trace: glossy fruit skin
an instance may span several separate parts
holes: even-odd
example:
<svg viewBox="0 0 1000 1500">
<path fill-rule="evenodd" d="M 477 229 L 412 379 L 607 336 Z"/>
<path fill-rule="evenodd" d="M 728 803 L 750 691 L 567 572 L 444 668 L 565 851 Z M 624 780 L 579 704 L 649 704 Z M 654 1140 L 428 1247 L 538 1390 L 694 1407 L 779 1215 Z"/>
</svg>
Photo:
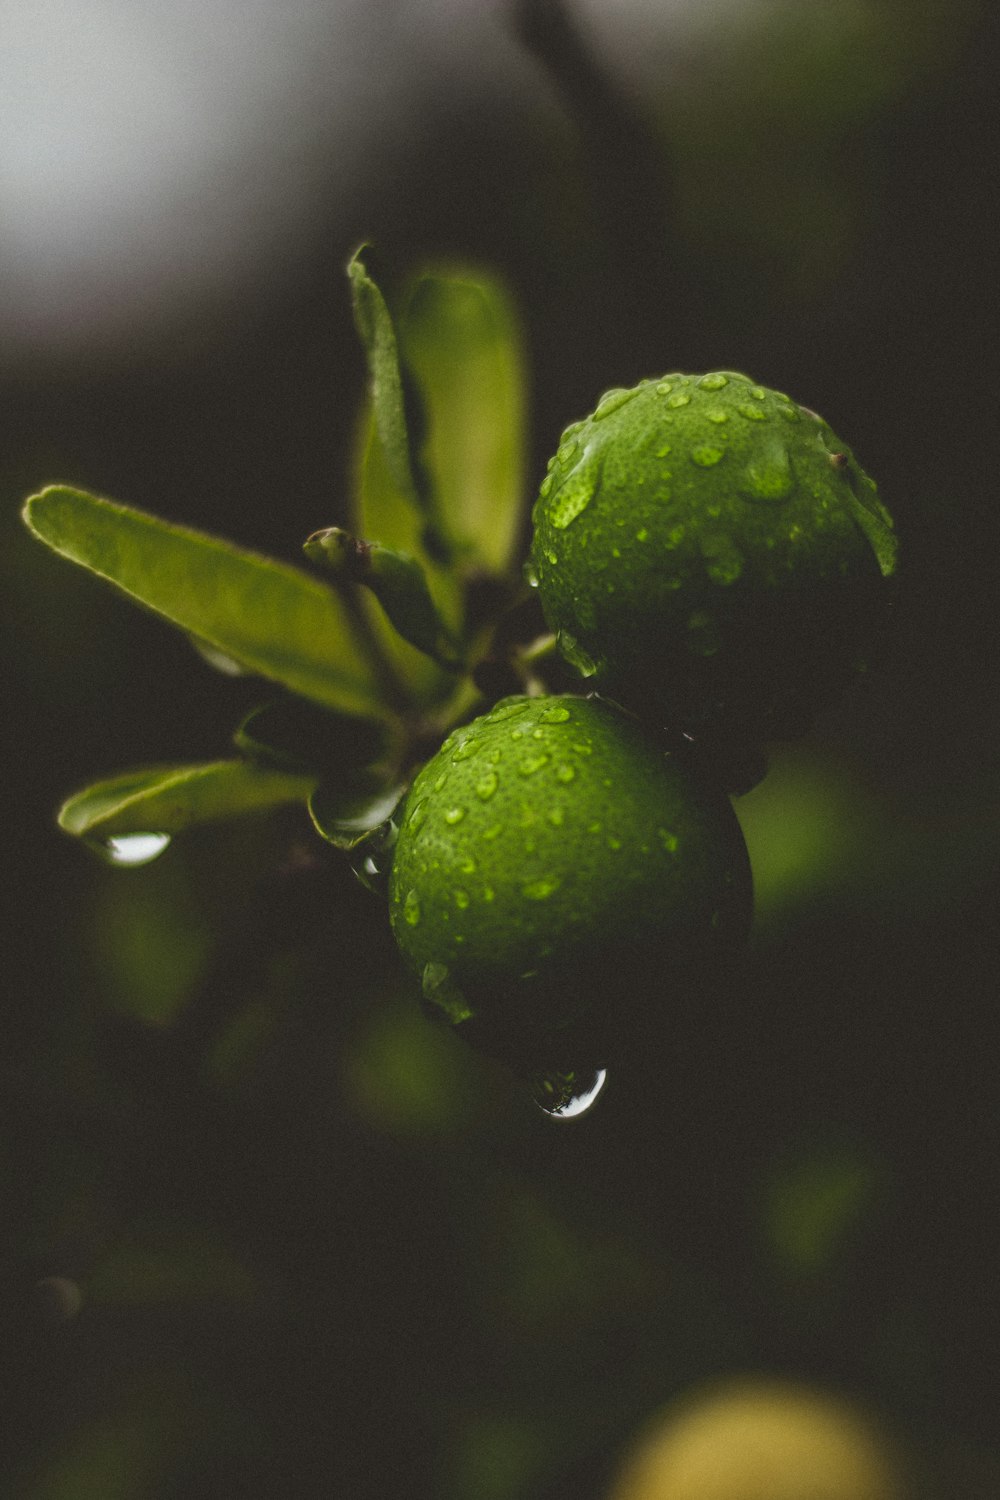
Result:
<svg viewBox="0 0 1000 1500">
<path fill-rule="evenodd" d="M 736 741 L 759 741 L 797 735 L 879 647 L 892 597 L 897 548 L 891 518 L 851 451 L 816 414 L 732 371 L 669 376 L 604 396 L 591 417 L 566 429 L 535 504 L 531 561 L 545 615 L 565 655 L 598 691 L 675 730 Z"/>
<path fill-rule="evenodd" d="M 632 1006 L 669 1006 L 678 990 L 743 947 L 751 919 L 751 882 L 745 846 L 729 800 L 616 707 L 595 697 L 510 698 L 452 735 L 417 775 L 402 810 L 390 877 L 390 920 L 398 944 L 430 1004 L 490 1047 L 492 1041 L 560 1029 L 593 1010 L 612 1032 Z"/>
</svg>

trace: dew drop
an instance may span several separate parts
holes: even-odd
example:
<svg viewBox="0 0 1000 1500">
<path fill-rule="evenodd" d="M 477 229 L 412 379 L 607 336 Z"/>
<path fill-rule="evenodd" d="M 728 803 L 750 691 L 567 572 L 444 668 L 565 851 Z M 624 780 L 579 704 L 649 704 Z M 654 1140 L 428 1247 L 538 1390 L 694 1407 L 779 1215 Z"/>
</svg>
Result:
<svg viewBox="0 0 1000 1500">
<path fill-rule="evenodd" d="M 637 395 L 637 388 L 613 388 L 605 393 L 599 400 L 592 417 L 593 421 L 600 420 L 617 410 Z"/>
<path fill-rule="evenodd" d="M 475 859 L 471 855 L 467 855 L 460 861 L 459 866 L 460 871 L 465 874 L 473 874 L 477 868 Z"/>
<path fill-rule="evenodd" d="M 668 444 L 663 444 L 656 452 L 656 458 L 664 458 L 669 455 L 672 450 L 672 445 Z"/>
<path fill-rule="evenodd" d="M 525 697 L 512 697 L 499 701 L 490 712 L 489 717 L 492 722 L 501 722 L 524 713 L 529 706 L 529 700 Z"/>
<path fill-rule="evenodd" d="M 427 804 L 426 799 L 420 798 L 415 801 L 408 815 L 406 825 L 413 833 L 417 833 L 427 818 Z"/>
<path fill-rule="evenodd" d="M 459 762 L 468 759 L 476 754 L 476 741 L 474 735 L 469 735 L 459 743 L 452 756 L 453 762 Z"/>
<path fill-rule="evenodd" d="M 717 464 L 725 455 L 724 450 L 711 445 L 700 445 L 690 449 L 690 456 L 693 462 L 701 467 L 711 467 Z"/>
<path fill-rule="evenodd" d="M 108 838 L 97 846 L 102 855 L 113 865 L 123 867 L 139 867 L 150 863 L 163 853 L 171 841 L 171 836 L 166 833 L 151 833 L 137 832 Z"/>
<path fill-rule="evenodd" d="M 489 903 L 493 902 L 495 898 L 495 892 L 492 886 L 487 885 L 483 887 L 482 894 L 482 898 L 484 902 Z"/>
<path fill-rule="evenodd" d="M 699 386 L 710 391 L 716 391 L 725 387 L 728 383 L 728 379 L 726 375 L 720 372 L 714 372 L 704 375 L 698 382 Z"/>
<path fill-rule="evenodd" d="M 443 788 L 447 779 L 447 774 L 442 772 L 436 779 L 434 783 L 434 792 L 440 792 Z"/>
<path fill-rule="evenodd" d="M 501 833 L 504 826 L 500 823 L 495 823 L 485 830 L 482 835 L 483 840 L 488 841 L 495 840 Z"/>
<path fill-rule="evenodd" d="M 790 495 L 795 485 L 795 476 L 790 457 L 779 443 L 775 443 L 744 469 L 739 485 L 740 491 L 751 500 L 767 502 L 780 502 Z"/>
<path fill-rule="evenodd" d="M 691 398 L 690 394 L 684 391 L 679 391 L 674 393 L 667 398 L 667 406 L 673 409 L 677 409 L 685 407 L 690 404 Z"/>
<path fill-rule="evenodd" d="M 576 773 L 575 768 L 567 763 L 563 763 L 558 766 L 555 771 L 555 775 L 557 780 L 563 783 L 568 783 L 574 780 Z"/>
<path fill-rule="evenodd" d="M 636 532 L 635 537 L 636 540 L 642 543 L 648 541 L 649 531 L 645 528 L 640 528 L 640 530 Z"/>
<path fill-rule="evenodd" d="M 562 654 L 569 663 L 585 678 L 594 676 L 597 671 L 597 665 L 591 656 L 580 646 L 575 637 L 565 631 L 559 631 L 557 638 L 557 643 Z"/>
<path fill-rule="evenodd" d="M 539 494 L 542 499 L 547 498 L 552 489 L 554 481 L 552 472 L 548 472 L 543 479 L 540 486 Z"/>
<path fill-rule="evenodd" d="M 755 407 L 748 404 L 741 404 L 737 407 L 738 413 L 746 419 L 751 421 L 762 422 L 767 420 L 765 412 L 759 407 Z"/>
<path fill-rule="evenodd" d="M 600 472 L 591 464 L 576 470 L 566 478 L 551 501 L 549 508 L 549 520 L 554 528 L 564 530 L 585 511 L 596 494 Z"/>
<path fill-rule="evenodd" d="M 467 890 L 460 888 L 456 888 L 454 892 L 454 901 L 457 908 L 461 910 L 467 909 L 471 903 L 471 898 Z"/>
<path fill-rule="evenodd" d="M 533 1087 L 534 1102 L 550 1118 L 561 1120 L 579 1119 L 593 1107 L 604 1090 L 607 1079 L 607 1069 L 600 1068 L 550 1073 L 539 1079 Z"/>
<path fill-rule="evenodd" d="M 475 791 L 478 798 L 483 801 L 489 801 L 498 789 L 499 779 L 495 772 L 489 771 L 476 784 Z"/>
<path fill-rule="evenodd" d="M 800 414 L 796 408 L 790 405 L 778 405 L 777 410 L 780 415 L 789 422 L 796 422 L 800 420 Z"/>
<path fill-rule="evenodd" d="M 414 889 L 410 889 L 405 899 L 403 913 L 406 924 L 411 927 L 417 927 L 421 920 L 421 906 L 418 892 Z"/>
<path fill-rule="evenodd" d="M 669 395 L 673 389 L 672 383 L 665 380 L 658 383 L 655 388 L 657 394 L 664 396 Z"/>
<path fill-rule="evenodd" d="M 549 763 L 549 755 L 543 753 L 528 757 L 521 761 L 518 767 L 519 774 L 524 777 L 532 776 Z"/>
<path fill-rule="evenodd" d="M 678 845 L 678 838 L 675 833 L 660 826 L 657 830 L 658 837 L 665 850 L 670 853 L 676 852 Z"/>
<path fill-rule="evenodd" d="M 456 805 L 447 809 L 444 814 L 444 822 L 450 826 L 458 825 L 466 816 L 467 810 L 463 805 Z"/>
<path fill-rule="evenodd" d="M 766 392 L 764 388 L 757 385 L 752 385 L 749 392 L 752 397 L 759 401 L 764 401 L 766 396 Z"/>
<path fill-rule="evenodd" d="M 706 562 L 706 571 L 709 578 L 717 584 L 727 586 L 738 580 L 743 571 L 743 558 L 741 554 L 727 537 L 704 537 L 701 542 L 701 550 Z"/>
<path fill-rule="evenodd" d="M 521 888 L 522 894 L 525 899 L 533 901 L 544 901 L 553 895 L 559 888 L 561 881 L 558 877 L 548 877 L 525 883 Z"/>
<path fill-rule="evenodd" d="M 565 820 L 565 816 L 564 809 L 558 806 L 550 809 L 547 814 L 548 821 L 552 826 L 557 827 L 562 826 Z"/>
<path fill-rule="evenodd" d="M 546 559 L 550 565 L 555 566 L 558 562 L 558 555 L 550 549 L 546 549 L 545 554 Z"/>
<path fill-rule="evenodd" d="M 719 425 L 726 423 L 729 419 L 729 415 L 727 411 L 721 408 L 716 407 L 708 410 L 705 414 L 708 420 L 714 424 Z"/>
<path fill-rule="evenodd" d="M 556 456 L 557 461 L 566 468 L 576 460 L 580 452 L 580 444 L 572 437 L 569 441 L 563 441 L 558 448 Z"/>
<path fill-rule="evenodd" d="M 546 708 L 541 715 L 542 722 L 553 723 L 563 723 L 569 721 L 571 717 L 569 708 L 561 704 L 556 704 Z"/>
</svg>

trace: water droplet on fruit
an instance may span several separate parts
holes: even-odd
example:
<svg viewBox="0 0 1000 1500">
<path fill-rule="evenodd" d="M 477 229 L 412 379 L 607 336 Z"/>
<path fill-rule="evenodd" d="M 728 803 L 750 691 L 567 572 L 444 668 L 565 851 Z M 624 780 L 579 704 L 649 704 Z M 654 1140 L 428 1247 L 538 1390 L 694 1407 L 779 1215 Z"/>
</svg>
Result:
<svg viewBox="0 0 1000 1500">
<path fill-rule="evenodd" d="M 490 722 L 501 722 L 524 713 L 529 706 L 529 699 L 520 697 L 515 697 L 508 699 L 502 700 L 495 705 L 489 714 Z"/>
<path fill-rule="evenodd" d="M 434 792 L 440 792 L 443 788 L 447 779 L 446 773 L 442 772 L 436 779 L 434 783 Z"/>
<path fill-rule="evenodd" d="M 637 393 L 637 388 L 613 388 L 605 393 L 600 399 L 592 416 L 592 420 L 597 421 L 611 414 L 632 399 Z"/>
<path fill-rule="evenodd" d="M 575 637 L 565 631 L 560 631 L 557 638 L 559 649 L 567 661 L 585 678 L 594 676 L 597 671 L 597 665 L 591 656 L 580 646 Z"/>
<path fill-rule="evenodd" d="M 526 883 L 520 888 L 525 899 L 533 901 L 544 901 L 554 894 L 559 888 L 561 881 L 558 877 L 551 876 Z"/>
<path fill-rule="evenodd" d="M 690 449 L 690 456 L 693 462 L 702 467 L 711 467 L 717 464 L 725 455 L 724 450 L 710 445 L 700 445 Z"/>
<path fill-rule="evenodd" d="M 656 393 L 662 396 L 669 395 L 673 389 L 672 384 L 668 381 L 661 381 L 655 386 Z"/>
<path fill-rule="evenodd" d="M 465 889 L 457 888 L 454 892 L 454 901 L 457 908 L 461 910 L 465 910 L 469 907 L 471 899 L 469 893 Z"/>
<path fill-rule="evenodd" d="M 556 458 L 559 463 L 565 467 L 570 466 L 580 454 L 580 444 L 574 438 L 561 443 L 557 451 Z"/>
<path fill-rule="evenodd" d="M 728 384 L 728 377 L 720 372 L 713 372 L 705 375 L 698 382 L 699 386 L 707 390 L 714 391 L 720 390 Z"/>
<path fill-rule="evenodd" d="M 759 401 L 764 401 L 766 396 L 766 392 L 764 388 L 757 385 L 750 386 L 750 395 L 755 399 Z"/>
<path fill-rule="evenodd" d="M 417 927 L 421 920 L 421 907 L 419 895 L 415 889 L 411 889 L 407 894 L 404 903 L 403 914 L 405 923 L 411 927 Z"/>
<path fill-rule="evenodd" d="M 796 422 L 800 420 L 800 415 L 797 409 L 790 405 L 778 405 L 777 410 L 782 417 L 791 422 Z"/>
<path fill-rule="evenodd" d="M 709 578 L 720 585 L 728 586 L 740 578 L 743 568 L 743 558 L 729 538 L 724 536 L 706 536 L 701 541 L 701 550 L 706 562 L 706 571 Z"/>
<path fill-rule="evenodd" d="M 714 424 L 719 425 L 726 423 L 729 419 L 729 415 L 727 411 L 721 408 L 711 408 L 705 414 L 708 420 Z"/>
<path fill-rule="evenodd" d="M 447 809 L 444 814 L 444 822 L 450 826 L 458 825 L 466 816 L 467 810 L 463 805 L 456 805 Z"/>
<path fill-rule="evenodd" d="M 657 830 L 658 837 L 666 852 L 674 853 L 678 846 L 678 838 L 675 833 L 660 826 Z"/>
<path fill-rule="evenodd" d="M 107 838 L 94 846 L 110 864 L 122 867 L 139 867 L 150 863 L 163 853 L 171 841 L 171 836 L 166 833 L 151 833 L 137 832 Z"/>
<path fill-rule="evenodd" d="M 737 407 L 739 414 L 749 421 L 762 422 L 767 420 L 765 412 L 759 407 L 754 407 L 747 404 L 742 404 Z"/>
<path fill-rule="evenodd" d="M 569 721 L 571 717 L 569 708 L 561 704 L 557 704 L 549 707 L 544 710 L 540 717 L 542 722 L 553 723 L 563 723 Z"/>
<path fill-rule="evenodd" d="M 426 799 L 416 799 L 409 812 L 406 822 L 407 828 L 416 833 L 426 820 L 427 812 L 427 806 Z"/>
<path fill-rule="evenodd" d="M 568 783 L 575 779 L 576 772 L 573 766 L 565 763 L 563 763 L 556 768 L 555 775 L 557 780 L 564 783 Z"/>
<path fill-rule="evenodd" d="M 739 485 L 740 491 L 748 498 L 755 501 L 778 502 L 788 497 L 795 487 L 795 476 L 791 460 L 786 450 L 779 443 L 773 443 L 743 470 Z"/>
<path fill-rule="evenodd" d="M 530 560 L 524 563 L 522 571 L 523 577 L 527 586 L 531 588 L 537 588 L 539 583 L 538 574 L 536 569 Z"/>
<path fill-rule="evenodd" d="M 547 814 L 547 818 L 550 824 L 555 827 L 559 827 L 563 825 L 565 818 L 564 808 L 558 807 L 552 807 Z"/>
<path fill-rule="evenodd" d="M 690 404 L 691 398 L 690 394 L 684 391 L 679 391 L 674 393 L 667 398 L 667 406 L 673 409 L 678 409 Z"/>
<path fill-rule="evenodd" d="M 580 1118 L 591 1109 L 605 1088 L 607 1077 L 607 1069 L 594 1069 L 561 1071 L 547 1074 L 536 1082 L 533 1089 L 533 1100 L 545 1114 L 554 1119 L 567 1120 Z"/>
<path fill-rule="evenodd" d="M 656 458 L 665 458 L 672 450 L 672 446 L 669 444 L 663 444 L 656 452 Z"/>
<path fill-rule="evenodd" d="M 452 755 L 452 761 L 457 762 L 463 761 L 476 754 L 476 743 L 475 736 L 470 734 L 457 745 Z"/>
<path fill-rule="evenodd" d="M 550 758 L 548 754 L 542 753 L 526 758 L 520 762 L 517 769 L 520 775 L 524 777 L 532 776 L 548 764 Z"/>
<path fill-rule="evenodd" d="M 648 540 L 649 533 L 647 528 L 640 528 L 635 534 L 635 539 L 640 542 L 644 542 Z"/>
</svg>

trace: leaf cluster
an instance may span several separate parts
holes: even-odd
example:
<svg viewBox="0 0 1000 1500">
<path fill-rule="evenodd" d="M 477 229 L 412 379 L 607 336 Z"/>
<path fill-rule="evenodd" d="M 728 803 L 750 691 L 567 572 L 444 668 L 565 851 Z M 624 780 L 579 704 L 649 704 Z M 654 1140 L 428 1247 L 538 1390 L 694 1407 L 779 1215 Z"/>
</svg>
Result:
<svg viewBox="0 0 1000 1500">
<path fill-rule="evenodd" d="M 366 353 L 369 389 L 358 419 L 351 490 L 338 525 L 322 524 L 303 544 L 314 573 L 67 485 L 51 485 L 27 499 L 23 519 L 37 539 L 181 630 L 207 663 L 228 674 L 253 674 L 271 683 L 272 693 L 235 729 L 233 757 L 205 764 L 156 765 L 113 775 L 69 797 L 59 812 L 59 825 L 120 863 L 141 863 L 189 826 L 305 801 L 318 833 L 343 849 L 380 837 L 416 768 L 454 726 L 482 706 L 482 682 L 530 679 L 530 653 L 498 622 L 524 597 L 517 562 L 524 520 L 525 387 L 520 328 L 502 285 L 480 273 L 434 267 L 412 278 L 393 312 L 370 270 L 370 251 L 362 246 L 347 267 L 356 325 Z"/>
</svg>

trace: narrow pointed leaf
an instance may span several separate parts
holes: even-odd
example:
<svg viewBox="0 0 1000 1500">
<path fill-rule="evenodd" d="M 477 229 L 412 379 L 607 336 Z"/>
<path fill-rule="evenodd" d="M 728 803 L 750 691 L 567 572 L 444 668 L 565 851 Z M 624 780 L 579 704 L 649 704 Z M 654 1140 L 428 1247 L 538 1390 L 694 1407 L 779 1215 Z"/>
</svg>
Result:
<svg viewBox="0 0 1000 1500">
<path fill-rule="evenodd" d="M 146 513 L 67 487 L 54 485 L 29 498 L 24 509 L 25 522 L 37 537 L 63 556 L 102 577 L 139 602 L 223 654 L 303 696 L 338 710 L 386 716 L 373 676 L 352 630 L 345 605 L 329 587 L 304 572 L 196 531 L 176 526 Z"/>
<path fill-rule="evenodd" d="M 481 274 L 428 273 L 417 280 L 400 320 L 400 347 L 406 366 L 412 371 L 422 396 L 427 418 L 427 437 L 420 454 L 435 497 L 438 517 L 448 534 L 469 547 L 476 562 L 503 574 L 512 566 L 524 521 L 525 415 L 526 376 L 521 330 L 510 299 L 498 282 Z"/>
<path fill-rule="evenodd" d="M 356 326 L 364 346 L 369 370 L 372 407 L 379 439 L 394 485 L 408 504 L 427 521 L 431 519 L 426 489 L 414 460 L 397 339 L 391 315 L 382 293 L 370 275 L 362 259 L 366 247 L 362 247 L 349 262 L 348 269 Z"/>
<path fill-rule="evenodd" d="M 174 834 L 192 825 L 225 819 L 308 798 L 316 784 L 316 776 L 291 774 L 259 767 L 242 760 L 209 763 L 147 767 L 98 782 L 66 800 L 58 814 L 59 826 L 75 835 L 102 842 L 137 833 Z"/>
</svg>

